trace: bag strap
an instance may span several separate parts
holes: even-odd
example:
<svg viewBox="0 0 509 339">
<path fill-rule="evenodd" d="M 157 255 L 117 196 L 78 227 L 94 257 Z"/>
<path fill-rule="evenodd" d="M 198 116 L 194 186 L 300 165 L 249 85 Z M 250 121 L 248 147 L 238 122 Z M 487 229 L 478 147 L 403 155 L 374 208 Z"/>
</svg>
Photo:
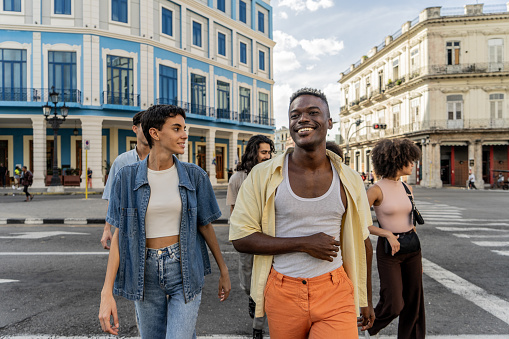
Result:
<svg viewBox="0 0 509 339">
<path fill-rule="evenodd" d="M 402 183 L 407 194 L 411 202 L 412 206 L 411 218 L 415 227 L 416 224 L 416 221 L 413 215 L 413 213 L 416 209 L 412 194 L 406 184 L 402 181 Z"/>
</svg>

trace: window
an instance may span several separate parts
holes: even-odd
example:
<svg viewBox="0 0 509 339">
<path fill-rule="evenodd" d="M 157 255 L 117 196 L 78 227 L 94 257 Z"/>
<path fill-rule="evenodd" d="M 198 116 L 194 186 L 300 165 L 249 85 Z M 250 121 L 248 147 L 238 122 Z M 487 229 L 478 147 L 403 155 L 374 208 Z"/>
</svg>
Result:
<svg viewBox="0 0 509 339">
<path fill-rule="evenodd" d="M 356 103 L 357 105 L 360 98 L 360 83 L 358 82 L 356 82 L 354 86 L 355 92 L 355 103 L 352 103 L 355 105 Z"/>
<path fill-rule="evenodd" d="M 503 69 L 503 47 L 504 49 L 503 43 L 503 39 L 490 39 L 488 42 L 489 61 L 490 65 L 490 71 L 502 71 Z"/>
<path fill-rule="evenodd" d="M 490 100 L 490 110 L 491 114 L 490 115 L 491 119 L 502 119 L 503 115 L 503 108 L 504 94 L 490 94 L 489 98 Z"/>
<path fill-rule="evenodd" d="M 384 89 L 384 75 L 383 70 L 380 70 L 378 73 L 378 92 L 381 93 Z"/>
<path fill-rule="evenodd" d="M 410 59 L 411 69 L 412 71 L 416 71 L 419 67 L 419 50 L 420 49 L 416 48 L 411 51 L 411 61 Z"/>
<path fill-rule="evenodd" d="M 4 0 L 4 3 L 3 10 L 6 11 L 21 12 L 21 0 Z"/>
<path fill-rule="evenodd" d="M 54 86 L 55 89 L 60 95 L 59 101 L 74 102 L 79 102 L 77 90 L 77 75 L 76 52 L 66 52 L 50 51 L 48 57 L 48 67 L 49 73 L 48 84 L 48 88 L 52 88 Z"/>
<path fill-rule="evenodd" d="M 178 105 L 177 99 L 178 97 L 178 73 L 177 69 L 168 66 L 160 65 L 159 68 L 159 104 L 174 105 Z"/>
<path fill-rule="evenodd" d="M 239 95 L 239 99 L 240 121 L 243 122 L 249 122 L 250 120 L 250 104 L 251 100 L 250 95 L 250 89 L 240 87 Z"/>
<path fill-rule="evenodd" d="M 461 120 L 462 118 L 462 103 L 463 105 L 462 95 L 450 95 L 446 97 L 448 98 L 447 99 L 448 120 Z"/>
<path fill-rule="evenodd" d="M 419 111 L 419 98 L 418 98 L 411 100 L 411 110 L 410 119 L 412 123 L 418 121 Z"/>
<path fill-rule="evenodd" d="M 371 96 L 371 90 L 370 81 L 371 75 L 368 75 L 365 79 L 365 90 L 366 98 L 370 98 Z"/>
<path fill-rule="evenodd" d="M 260 92 L 259 93 L 259 111 L 260 123 L 265 125 L 269 125 L 268 116 L 269 118 L 268 103 L 268 94 Z"/>
<path fill-rule="evenodd" d="M 134 95 L 133 61 L 133 59 L 131 58 L 122 57 L 109 55 L 107 57 L 107 103 L 112 104 L 132 106 L 138 106 L 137 101 L 135 104 Z"/>
<path fill-rule="evenodd" d="M 247 45 L 245 43 L 241 42 L 240 43 L 240 62 L 246 64 L 247 64 Z"/>
<path fill-rule="evenodd" d="M 392 107 L 393 115 L 393 128 L 395 128 L 399 127 L 400 123 L 400 106 L 399 104 Z"/>
<path fill-rule="evenodd" d="M 195 21 L 193 21 L 193 45 L 200 47 L 202 47 L 202 36 L 201 38 L 202 32 L 202 25 L 199 23 Z"/>
<path fill-rule="evenodd" d="M 71 15 L 71 0 L 54 0 L 54 14 Z"/>
<path fill-rule="evenodd" d="M 259 51 L 259 69 L 264 71 L 265 69 L 265 53 L 263 51 Z"/>
<path fill-rule="evenodd" d="M 162 8 L 162 33 L 166 34 L 170 36 L 173 36 L 173 12 L 165 8 Z"/>
<path fill-rule="evenodd" d="M 258 31 L 262 32 L 263 33 L 265 32 L 264 17 L 264 13 L 263 13 L 259 11 L 258 14 Z"/>
<path fill-rule="evenodd" d="M 26 50 L 10 49 L 0 49 L 0 101 L 27 101 L 27 95 L 26 82 L 27 80 L 27 59 L 26 61 L 27 55 Z"/>
<path fill-rule="evenodd" d="M 240 0 L 239 3 L 239 20 L 244 23 L 247 23 L 247 17 L 246 12 L 247 14 L 246 8 L 246 4 L 244 1 Z"/>
<path fill-rule="evenodd" d="M 230 84 L 222 81 L 217 81 L 217 118 L 230 119 Z"/>
<path fill-rule="evenodd" d="M 206 115 L 206 77 L 199 75 L 195 74 L 191 74 L 191 113 L 202 115 Z"/>
<path fill-rule="evenodd" d="M 226 56 L 226 38 L 225 34 L 218 32 L 218 54 L 221 55 Z"/>
<path fill-rule="evenodd" d="M 446 43 L 447 53 L 447 65 L 459 65 L 460 61 L 459 62 L 460 54 L 460 42 L 448 42 Z"/>
<path fill-rule="evenodd" d="M 377 123 L 381 124 L 385 124 L 385 109 L 382 109 L 377 111 L 378 119 Z"/>
<path fill-rule="evenodd" d="M 395 59 L 394 61 L 393 59 L 393 80 L 395 81 L 399 79 L 399 59 Z"/>
<path fill-rule="evenodd" d="M 225 12 L 225 0 L 217 0 L 217 6 L 218 10 L 220 10 L 224 12 Z"/>
</svg>

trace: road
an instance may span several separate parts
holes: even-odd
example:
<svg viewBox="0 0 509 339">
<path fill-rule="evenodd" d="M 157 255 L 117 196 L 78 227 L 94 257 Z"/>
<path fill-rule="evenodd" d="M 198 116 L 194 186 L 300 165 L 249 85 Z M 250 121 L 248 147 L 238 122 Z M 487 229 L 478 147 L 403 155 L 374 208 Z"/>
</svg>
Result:
<svg viewBox="0 0 509 339">
<path fill-rule="evenodd" d="M 423 249 L 424 281 L 428 338 L 509 338 L 509 223 L 507 216 L 509 197 L 507 193 L 490 191 L 438 190 L 415 188 L 416 203 L 427 223 L 418 227 Z M 52 336 L 98 338 L 102 336 L 97 318 L 101 289 L 107 261 L 106 253 L 99 244 L 103 225 L 38 225 L 1 225 L 0 230 L 0 292 L 2 299 L 0 306 L 0 337 L 39 338 Z M 206 278 L 197 329 L 198 336 L 220 338 L 248 338 L 251 320 L 247 313 L 247 298 L 239 288 L 237 256 L 231 244 L 227 241 L 228 225 L 216 225 L 215 229 L 231 275 L 233 289 L 230 298 L 222 304 L 216 300 L 218 271 L 213 263 L 213 274 Z M 133 307 L 130 302 L 118 298 L 122 337 L 137 337 Z M 397 327 L 395 322 L 381 332 L 383 338 L 395 338 Z M 373 267 L 374 303 L 378 300 L 378 276 L 375 263 Z"/>
</svg>

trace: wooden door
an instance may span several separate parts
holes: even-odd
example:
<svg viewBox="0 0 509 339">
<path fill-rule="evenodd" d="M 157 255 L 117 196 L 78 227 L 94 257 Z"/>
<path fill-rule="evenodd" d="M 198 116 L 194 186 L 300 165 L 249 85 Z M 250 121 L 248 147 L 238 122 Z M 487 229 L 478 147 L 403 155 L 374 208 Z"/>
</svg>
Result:
<svg viewBox="0 0 509 339">
<path fill-rule="evenodd" d="M 216 147 L 216 178 L 219 179 L 224 179 L 224 148 L 222 147 Z"/>
<path fill-rule="evenodd" d="M 83 154 L 82 145 L 82 140 L 76 140 L 75 148 L 76 160 L 75 169 L 77 169 L 79 170 L 79 174 L 81 177 L 82 171 L 82 158 Z"/>
</svg>

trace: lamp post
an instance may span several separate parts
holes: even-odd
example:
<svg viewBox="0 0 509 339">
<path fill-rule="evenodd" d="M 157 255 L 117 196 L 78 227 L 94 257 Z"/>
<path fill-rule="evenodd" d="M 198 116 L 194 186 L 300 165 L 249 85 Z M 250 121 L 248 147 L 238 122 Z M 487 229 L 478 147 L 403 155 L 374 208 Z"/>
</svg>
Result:
<svg viewBox="0 0 509 339">
<path fill-rule="evenodd" d="M 345 164 L 348 165 L 349 165 L 350 158 L 349 155 L 349 141 L 350 137 L 349 134 L 351 129 L 354 125 L 358 127 L 363 121 L 364 120 L 358 119 L 354 122 L 354 123 L 350 125 L 348 130 L 346 134 L 346 147 Z"/>
<path fill-rule="evenodd" d="M 60 113 L 63 118 L 57 117 L 58 111 L 57 112 L 58 94 L 55 90 L 53 86 L 49 95 L 51 102 L 54 106 L 53 116 L 50 118 L 52 107 L 48 102 L 43 107 L 43 111 L 46 121 L 50 122 L 52 128 L 54 132 L 53 162 L 53 174 L 50 186 L 54 187 L 57 186 L 62 186 L 60 178 L 58 174 L 58 161 L 57 156 L 58 138 L 58 134 L 59 126 L 65 121 L 68 114 L 68 107 L 65 106 L 65 102 L 60 108 Z"/>
</svg>

